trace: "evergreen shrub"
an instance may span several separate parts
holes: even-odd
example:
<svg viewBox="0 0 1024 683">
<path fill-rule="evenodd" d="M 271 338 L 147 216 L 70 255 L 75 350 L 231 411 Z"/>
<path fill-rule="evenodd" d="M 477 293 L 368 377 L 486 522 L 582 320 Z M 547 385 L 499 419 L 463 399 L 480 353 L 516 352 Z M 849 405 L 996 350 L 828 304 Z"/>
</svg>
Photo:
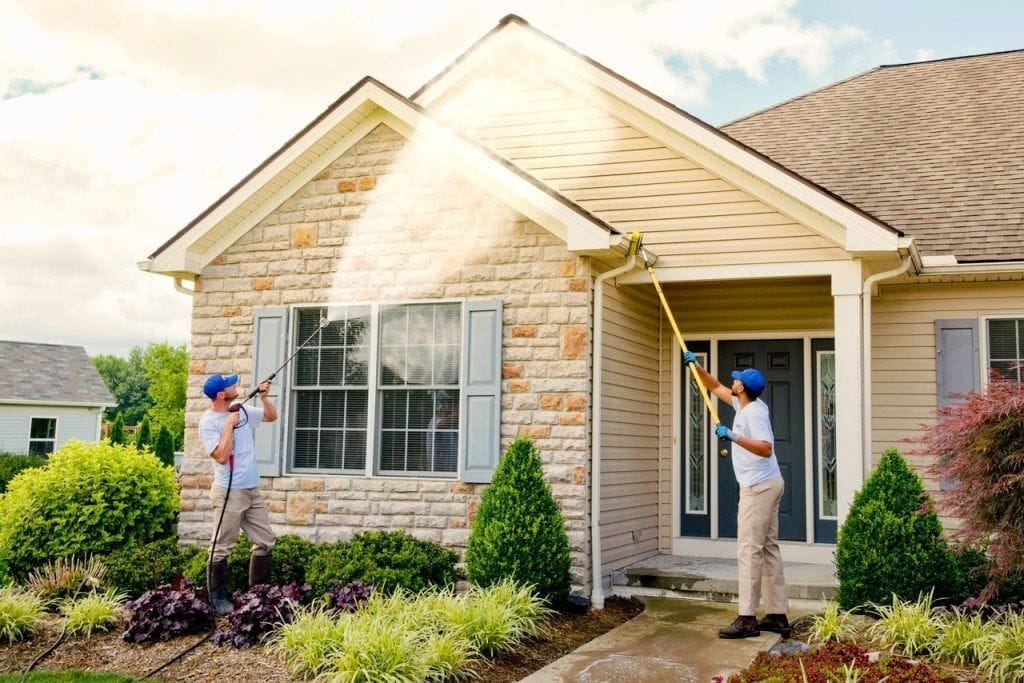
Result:
<svg viewBox="0 0 1024 683">
<path fill-rule="evenodd" d="M 138 452 L 133 446 L 119 446 L 108 442 L 92 443 L 69 441 L 49 457 L 46 467 L 25 470 L 10 483 L 8 490 L 0 499 L 0 575 L 6 574 L 15 579 L 23 579 L 32 569 L 52 560 L 73 555 L 104 554 L 134 543 L 147 543 L 165 533 L 178 510 L 179 492 L 173 470 L 164 466 L 152 455 Z"/>
<path fill-rule="evenodd" d="M 418 540 L 406 532 L 400 531 L 374 531 L 358 534 L 350 540 L 320 546 L 307 568 L 306 581 L 311 584 L 314 596 L 319 597 L 332 588 L 357 580 L 390 594 L 399 588 L 416 593 L 430 587 L 445 587 L 453 585 L 460 578 L 455 566 L 458 557 L 455 552 L 436 543 Z"/>
<path fill-rule="evenodd" d="M 26 469 L 45 466 L 46 462 L 46 458 L 36 455 L 0 454 L 0 494 L 5 492 L 9 483 L 17 474 Z"/>
<path fill-rule="evenodd" d="M 467 573 L 471 582 L 485 586 L 495 585 L 505 579 L 532 585 L 538 594 L 547 600 L 557 602 L 567 597 L 571 585 L 569 544 L 562 515 L 545 479 L 539 454 L 530 439 L 520 438 L 511 445 L 499 463 L 489 486 L 484 489 L 476 518 L 473 522 L 466 552 Z"/>
<path fill-rule="evenodd" d="M 179 547 L 176 538 L 168 537 L 148 543 L 131 545 L 115 550 L 101 559 L 107 568 L 105 583 L 133 599 L 144 593 L 183 575 L 191 559 L 202 550 L 195 546 Z"/>
<path fill-rule="evenodd" d="M 153 451 L 155 456 L 164 464 L 173 467 L 174 465 L 174 440 L 172 435 L 166 426 L 161 426 L 157 434 L 154 444 Z"/>
<path fill-rule="evenodd" d="M 148 416 L 145 416 L 140 424 L 135 436 L 135 445 L 138 450 L 142 451 L 153 447 L 153 439 L 151 425 Z"/>
<path fill-rule="evenodd" d="M 124 418 L 122 413 L 118 412 L 110 428 L 109 439 L 110 443 L 116 445 L 125 445 L 127 442 L 127 435 L 126 435 Z"/>
<path fill-rule="evenodd" d="M 839 531 L 835 559 L 839 587 L 837 599 L 841 607 L 849 610 L 870 604 L 889 604 L 895 596 L 903 600 L 915 601 L 922 595 L 933 591 L 936 598 L 948 597 L 957 590 L 958 573 L 955 561 L 943 536 L 942 528 L 918 475 L 913 472 L 894 448 L 885 452 L 872 475 L 856 495 L 845 522 Z"/>
</svg>

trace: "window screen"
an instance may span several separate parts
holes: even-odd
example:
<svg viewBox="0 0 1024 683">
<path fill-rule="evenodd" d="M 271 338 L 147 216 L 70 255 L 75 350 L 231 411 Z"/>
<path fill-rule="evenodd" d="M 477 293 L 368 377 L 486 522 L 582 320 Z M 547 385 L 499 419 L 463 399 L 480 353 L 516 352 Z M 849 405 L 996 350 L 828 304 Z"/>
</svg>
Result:
<svg viewBox="0 0 1024 683">
<path fill-rule="evenodd" d="M 997 372 L 1002 378 L 1011 380 L 1022 381 L 1022 375 L 1024 371 L 1021 366 L 1024 359 L 1024 319 L 989 319 L 988 324 L 988 347 L 989 369 Z"/>
</svg>

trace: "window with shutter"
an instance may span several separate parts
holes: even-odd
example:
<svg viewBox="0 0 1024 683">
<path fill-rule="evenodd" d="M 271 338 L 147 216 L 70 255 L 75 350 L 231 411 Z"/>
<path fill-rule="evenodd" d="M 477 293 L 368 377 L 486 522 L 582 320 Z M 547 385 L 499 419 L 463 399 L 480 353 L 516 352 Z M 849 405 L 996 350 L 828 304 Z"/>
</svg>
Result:
<svg viewBox="0 0 1024 683">
<path fill-rule="evenodd" d="M 997 373 L 1001 378 L 1024 382 L 1024 324 L 1024 318 L 991 318 L 986 321 L 987 350 L 987 368 Z"/>
</svg>

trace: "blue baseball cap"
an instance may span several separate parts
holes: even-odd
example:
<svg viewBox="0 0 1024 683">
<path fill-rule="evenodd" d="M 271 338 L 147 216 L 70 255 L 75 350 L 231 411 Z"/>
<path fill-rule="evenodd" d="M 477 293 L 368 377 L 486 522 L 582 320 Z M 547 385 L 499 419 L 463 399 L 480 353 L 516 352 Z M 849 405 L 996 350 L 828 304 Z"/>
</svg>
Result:
<svg viewBox="0 0 1024 683">
<path fill-rule="evenodd" d="M 216 398 L 218 392 L 234 385 L 238 382 L 239 378 L 238 374 L 229 375 L 217 374 L 213 374 L 207 378 L 203 386 L 203 393 L 212 400 Z"/>
<path fill-rule="evenodd" d="M 761 372 L 753 368 L 747 368 L 741 371 L 737 370 L 731 373 L 732 378 L 739 380 L 743 383 L 744 387 L 750 391 L 758 394 L 762 392 L 766 384 L 766 380 Z"/>
</svg>

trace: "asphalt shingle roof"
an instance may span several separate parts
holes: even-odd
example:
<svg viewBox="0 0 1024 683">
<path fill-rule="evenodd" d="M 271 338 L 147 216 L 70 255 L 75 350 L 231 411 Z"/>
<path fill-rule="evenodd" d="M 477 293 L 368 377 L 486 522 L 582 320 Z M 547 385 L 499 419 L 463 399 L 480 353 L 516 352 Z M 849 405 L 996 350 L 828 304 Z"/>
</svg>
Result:
<svg viewBox="0 0 1024 683">
<path fill-rule="evenodd" d="M 724 132 L 916 239 L 923 255 L 955 254 L 961 262 L 1024 260 L 1024 50 L 882 67 L 769 108 L 721 127 Z"/>
<path fill-rule="evenodd" d="M 41 401 L 59 403 L 75 403 L 96 405 L 117 404 L 83 347 L 0 340 L 0 401 Z"/>
</svg>

